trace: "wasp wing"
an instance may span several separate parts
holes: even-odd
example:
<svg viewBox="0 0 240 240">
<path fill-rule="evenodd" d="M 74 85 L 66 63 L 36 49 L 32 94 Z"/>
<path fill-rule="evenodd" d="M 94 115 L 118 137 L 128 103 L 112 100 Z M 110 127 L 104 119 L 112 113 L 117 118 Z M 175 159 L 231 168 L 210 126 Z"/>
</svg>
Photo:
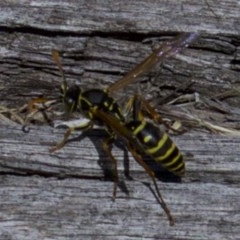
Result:
<svg viewBox="0 0 240 240">
<path fill-rule="evenodd" d="M 108 92 L 111 93 L 124 87 L 131 83 L 138 77 L 146 73 L 157 63 L 161 63 L 165 59 L 177 54 L 185 48 L 199 36 L 199 33 L 193 32 L 191 33 L 183 33 L 181 34 L 172 41 L 168 42 L 165 43 L 155 50 L 154 50 L 152 54 L 145 59 L 139 64 L 134 68 L 126 75 L 122 78 L 108 87 Z"/>
</svg>

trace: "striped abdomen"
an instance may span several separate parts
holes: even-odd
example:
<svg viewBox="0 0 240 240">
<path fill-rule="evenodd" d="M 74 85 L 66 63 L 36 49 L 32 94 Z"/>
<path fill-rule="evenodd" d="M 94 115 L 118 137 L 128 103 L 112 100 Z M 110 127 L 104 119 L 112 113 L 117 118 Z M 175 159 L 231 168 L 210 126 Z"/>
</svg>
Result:
<svg viewBox="0 0 240 240">
<path fill-rule="evenodd" d="M 164 168 L 178 176 L 183 176 L 185 172 L 185 166 L 182 155 L 177 147 L 168 136 L 168 135 L 160 130 L 157 126 L 152 123 L 146 121 L 140 122 L 142 121 L 130 121 L 126 126 L 133 134 L 138 142 L 138 145 L 142 148 L 141 150 L 152 158 L 158 163 L 162 165 Z"/>
</svg>

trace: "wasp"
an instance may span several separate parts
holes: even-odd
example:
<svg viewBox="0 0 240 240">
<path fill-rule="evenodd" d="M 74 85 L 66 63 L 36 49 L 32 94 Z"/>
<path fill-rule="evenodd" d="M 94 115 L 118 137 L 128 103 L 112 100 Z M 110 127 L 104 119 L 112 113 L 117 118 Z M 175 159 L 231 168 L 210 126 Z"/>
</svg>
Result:
<svg viewBox="0 0 240 240">
<path fill-rule="evenodd" d="M 97 108 L 114 116 L 122 122 L 125 122 L 124 117 L 121 110 L 119 106 L 116 102 L 111 96 L 114 92 L 125 87 L 134 81 L 134 80 L 150 70 L 154 65 L 158 63 L 162 63 L 164 59 L 168 58 L 178 53 L 185 48 L 198 37 L 199 33 L 182 33 L 177 38 L 170 42 L 167 42 L 155 50 L 154 50 L 152 54 L 145 59 L 122 78 L 105 89 L 92 89 L 84 91 L 78 86 L 76 85 L 69 87 L 66 81 L 58 52 L 55 50 L 52 51 L 52 56 L 58 67 L 60 71 L 62 78 L 62 82 L 60 90 L 61 92 L 61 98 L 67 112 L 80 111 L 86 117 L 90 119 L 89 123 L 72 128 L 71 128 L 65 133 L 64 138 L 61 142 L 51 149 L 51 153 L 52 152 L 63 147 L 67 139 L 71 133 L 73 131 L 77 128 L 82 130 L 91 129 L 94 123 L 99 122 L 98 116 L 92 116 L 90 109 Z"/>
<path fill-rule="evenodd" d="M 136 160 L 146 171 L 152 179 L 158 196 L 162 206 L 168 216 L 171 224 L 173 223 L 173 218 L 164 201 L 157 186 L 156 180 L 153 172 L 142 158 L 143 153 L 147 154 L 166 168 L 177 175 L 183 175 L 184 171 L 184 165 L 181 154 L 177 148 L 166 134 L 164 134 L 158 130 L 156 123 L 160 122 L 160 116 L 154 110 L 146 100 L 136 95 L 130 102 L 128 112 L 134 112 L 132 121 L 127 121 L 119 105 L 111 96 L 116 91 L 125 87 L 131 83 L 137 78 L 146 73 L 157 63 L 162 63 L 164 59 L 168 58 L 178 53 L 184 49 L 198 37 L 199 33 L 182 33 L 172 41 L 165 43 L 155 50 L 145 59 L 122 78 L 105 89 L 96 89 L 82 90 L 79 86 L 75 85 L 70 87 L 67 84 L 60 59 L 58 52 L 55 50 L 52 51 L 52 56 L 58 67 L 62 78 L 61 91 L 61 99 L 67 112 L 79 111 L 89 120 L 78 126 L 70 127 L 65 133 L 62 141 L 49 150 L 53 152 L 63 147 L 71 133 L 76 129 L 83 130 L 92 129 L 95 124 L 104 125 L 109 135 L 103 144 L 104 149 L 114 165 L 114 179 L 113 200 L 115 200 L 118 180 L 117 163 L 111 152 L 111 147 L 117 135 L 124 138 L 128 149 Z M 143 119 L 141 107 L 134 107 L 137 105 L 143 105 L 145 109 L 149 114 L 151 118 L 155 121 L 155 124 Z"/>
</svg>

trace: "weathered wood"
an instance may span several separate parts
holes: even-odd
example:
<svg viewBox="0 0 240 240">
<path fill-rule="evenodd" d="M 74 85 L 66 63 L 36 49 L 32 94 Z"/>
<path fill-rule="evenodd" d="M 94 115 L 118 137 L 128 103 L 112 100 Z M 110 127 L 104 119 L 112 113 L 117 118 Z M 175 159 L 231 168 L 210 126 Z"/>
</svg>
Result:
<svg viewBox="0 0 240 240">
<path fill-rule="evenodd" d="M 81 33 L 90 34 L 94 32 L 105 32 L 107 28 L 109 32 L 119 32 L 128 34 L 132 32 L 147 33 L 151 32 L 164 31 L 188 31 L 204 30 L 213 33 L 219 33 L 234 34 L 239 31 L 239 24 L 238 12 L 239 8 L 238 1 L 225 1 L 221 0 L 215 1 L 186 1 L 170 2 L 166 0 L 159 2 L 151 0 L 147 2 L 143 1 L 100 2 L 90 1 L 77 1 L 71 0 L 66 3 L 65 1 L 41 1 L 31 0 L 31 7 L 27 4 L 22 4 L 15 0 L 11 1 L 5 0 L 1 5 L 3 14 L 1 16 L 1 25 L 13 28 L 23 28 L 27 27 L 47 31 L 59 30 L 59 26 L 61 26 L 61 31 L 68 33 Z M 201 25 L 198 23 L 206 23 Z"/>
<path fill-rule="evenodd" d="M 19 95 L 30 96 L 40 94 L 53 95 L 57 90 L 60 79 L 56 75 L 58 71 L 50 56 L 51 50 L 55 48 L 64 53 L 63 65 L 69 82 L 75 81 L 89 87 L 96 86 L 96 82 L 100 85 L 105 86 L 118 79 L 151 52 L 150 46 L 142 43 L 143 39 L 151 37 L 169 36 L 169 32 L 194 31 L 203 31 L 201 38 L 193 45 L 196 49 L 187 49 L 180 61 L 174 60 L 168 61 L 162 70 L 158 71 L 159 76 L 153 78 L 154 90 L 158 91 L 159 87 L 166 88 L 177 87 L 190 81 L 195 82 L 194 89 L 200 93 L 210 88 L 214 92 L 227 90 L 238 85 L 238 72 L 233 69 L 239 69 L 238 55 L 239 43 L 239 29 L 237 9 L 238 5 L 237 1 L 215 1 L 213 7 L 205 1 L 193 3 L 180 2 L 171 4 L 167 1 L 160 4 L 154 1 L 126 3 L 100 4 L 70 1 L 66 3 L 53 1 L 47 2 L 31 1 L 31 8 L 26 5 L 21 6 L 12 1 L 2 4 L 2 10 L 5 14 L 0 15 L 0 23 L 3 27 L 0 38 L 1 48 L 1 62 L 0 69 L 2 73 L 0 81 L 6 92 L 1 94 L 2 101 L 13 104 L 19 101 Z M 24 18 L 17 17 L 24 11 Z M 231 16 L 226 15 L 224 11 L 229 11 Z M 193 14 L 187 14 L 190 8 Z M 99 19 L 105 19 L 104 23 Z M 61 21 L 57 19 L 58 14 Z M 212 35 L 218 33 L 222 35 Z"/>
<path fill-rule="evenodd" d="M 97 162 L 101 159 L 102 162 L 107 161 L 107 157 L 101 150 L 101 136 L 97 134 L 90 134 L 91 140 L 87 136 L 81 143 L 78 140 L 68 143 L 66 147 L 54 154 L 49 154 L 48 150 L 51 145 L 62 137 L 62 130 L 53 131 L 48 127 L 33 128 L 28 134 L 22 132 L 20 127 L 12 127 L 1 125 L 0 132 L 1 158 L 0 162 L 1 182 L 0 195 L 1 206 L 0 217 L 2 221 L 0 228 L 3 238 L 9 236 L 30 239 L 64 238 L 79 239 L 86 237 L 90 239 L 97 235 L 99 239 L 141 239 L 145 237 L 152 239 L 171 239 L 181 236 L 185 239 L 237 239 L 240 219 L 239 158 L 239 149 L 240 139 L 203 134 L 187 134 L 174 138 L 186 157 L 187 173 L 182 184 L 172 182 L 168 183 L 157 182 L 176 220 L 176 226 L 172 228 L 168 226 L 168 222 L 165 215 L 148 188 L 142 182 L 151 182 L 139 165 L 130 158 L 131 175 L 135 181 L 130 181 L 123 177 L 123 153 L 122 149 L 114 148 L 113 154 L 118 158 L 118 166 L 119 172 L 127 186 L 129 193 L 129 197 L 122 191 L 118 189 L 117 198 L 115 204 L 111 200 L 113 182 L 100 181 L 104 177 L 103 172 Z"/>
<path fill-rule="evenodd" d="M 150 183 L 150 179 L 139 165 L 130 157 L 131 182 L 124 175 L 123 161 L 125 157 L 123 149 L 114 147 L 113 153 L 118 160 L 118 167 L 121 178 L 127 188 L 118 189 L 116 203 L 111 202 L 113 182 L 103 180 L 107 175 L 108 159 L 102 148 L 102 133 L 94 132 L 69 143 L 61 150 L 53 154 L 48 153 L 48 148 L 61 139 L 64 131 L 60 129 L 54 130 L 48 126 L 33 126 L 29 133 L 23 133 L 20 125 L 0 124 L 0 200 L 1 204 L 0 217 L 0 239 L 175 239 L 191 239 L 202 240 L 239 239 L 240 217 L 240 191 L 239 187 L 240 173 L 239 151 L 240 139 L 196 132 L 189 132 L 173 138 L 185 156 L 187 172 L 181 184 L 171 181 L 158 184 L 164 197 L 176 220 L 176 226 L 169 227 L 166 216 L 149 189 L 143 182 Z M 63 65 L 67 80 L 71 83 L 75 82 L 86 88 L 107 86 L 121 77 L 151 52 L 151 42 L 142 43 L 143 39 L 159 37 L 160 44 L 180 32 L 201 31 L 201 37 L 181 54 L 164 62 L 163 68 L 156 67 L 147 75 L 121 93 L 124 98 L 140 84 L 144 93 L 158 96 L 160 88 L 162 96 L 183 88 L 192 81 L 191 92 L 198 92 L 203 97 L 209 97 L 221 92 L 239 88 L 240 33 L 239 14 L 240 7 L 238 0 L 218 1 L 117 1 L 113 2 L 101 1 L 32 1 L 24 2 L 6 0 L 0 2 L 0 95 L 1 105 L 17 108 L 35 96 L 43 95 L 52 97 L 57 96 L 61 79 L 57 68 L 51 57 L 51 49 L 58 49 L 63 55 Z M 239 95 L 228 101 L 226 108 L 239 105 Z M 236 107 L 232 116 L 235 127 L 239 122 L 239 111 Z M 227 121 L 230 116 L 222 115 L 222 121 Z M 215 113 L 206 117 L 208 119 L 216 117 Z M 150 82 L 151 92 L 149 86 L 146 82 Z"/>
<path fill-rule="evenodd" d="M 91 131 L 81 137 L 81 134 L 77 132 L 71 137 L 74 141 L 67 144 L 67 146 L 57 152 L 50 154 L 48 150 L 63 138 L 64 129 L 57 129 L 53 130 L 46 126 L 31 129 L 30 133 L 24 133 L 19 125 L 15 127 L 4 125 L 0 128 L 1 144 L 2 147 L 1 152 L 1 172 L 10 173 L 26 174 L 31 173 L 45 176 L 68 177 L 103 178 L 103 171 L 99 165 L 101 160 L 103 164 L 108 162 L 106 154 L 102 149 L 102 145 L 104 137 L 102 131 L 98 130 Z M 239 162 L 238 160 L 240 153 L 238 146 L 240 138 L 224 137 L 216 135 L 192 132 L 177 136 L 172 136 L 181 150 L 186 155 L 187 169 L 187 177 L 184 181 L 187 183 L 196 181 L 210 183 L 223 183 L 231 182 L 234 178 L 234 182 L 240 180 L 239 171 Z M 142 179 L 147 176 L 130 156 L 131 167 L 132 176 Z M 113 154 L 119 159 L 119 171 L 123 173 L 123 158 L 124 150 L 123 146 L 118 144 L 113 150 Z"/>
</svg>

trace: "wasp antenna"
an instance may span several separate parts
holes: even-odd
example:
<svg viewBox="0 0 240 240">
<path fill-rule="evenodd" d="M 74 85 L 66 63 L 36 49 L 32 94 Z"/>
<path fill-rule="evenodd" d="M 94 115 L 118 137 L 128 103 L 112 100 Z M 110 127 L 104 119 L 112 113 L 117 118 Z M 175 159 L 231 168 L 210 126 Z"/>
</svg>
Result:
<svg viewBox="0 0 240 240">
<path fill-rule="evenodd" d="M 63 70 L 60 58 L 59 52 L 55 49 L 53 49 L 52 52 L 52 57 L 56 64 L 59 70 L 62 77 L 62 80 L 61 89 L 64 95 L 65 95 L 67 88 L 67 84 Z"/>
</svg>

